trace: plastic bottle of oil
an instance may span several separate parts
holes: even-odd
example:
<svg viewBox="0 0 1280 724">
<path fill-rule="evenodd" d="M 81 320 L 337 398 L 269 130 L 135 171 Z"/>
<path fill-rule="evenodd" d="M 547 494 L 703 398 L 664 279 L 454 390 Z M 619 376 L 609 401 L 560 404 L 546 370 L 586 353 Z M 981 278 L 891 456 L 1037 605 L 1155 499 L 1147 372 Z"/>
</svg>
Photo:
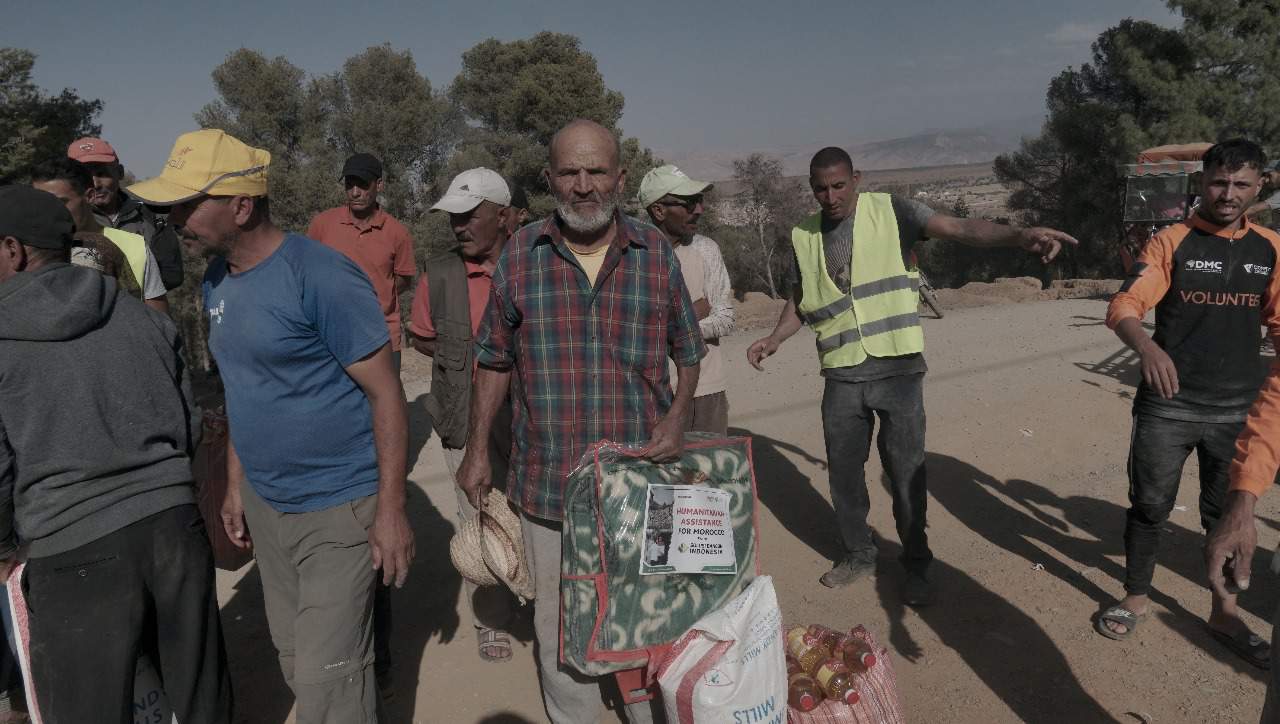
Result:
<svg viewBox="0 0 1280 724">
<path fill-rule="evenodd" d="M 857 674 L 864 674 L 877 663 L 877 658 L 865 641 L 852 635 L 844 635 L 838 642 L 835 655 L 841 658 L 850 669 Z"/>
<path fill-rule="evenodd" d="M 840 632 L 819 624 L 813 624 L 808 627 L 807 632 L 810 638 L 816 640 L 818 646 L 827 652 L 828 656 L 835 655 L 835 649 L 838 642 L 842 635 Z"/>
<path fill-rule="evenodd" d="M 825 697 L 813 677 L 808 674 L 797 660 L 791 657 L 787 657 L 788 675 L 788 705 L 802 712 L 812 711 Z"/>
<path fill-rule="evenodd" d="M 813 674 L 821 663 L 830 656 L 819 647 L 807 636 L 788 636 L 787 653 L 798 661 L 806 673 Z"/>
<path fill-rule="evenodd" d="M 856 704 L 860 698 L 856 687 L 854 675 L 841 659 L 830 657 L 823 662 L 815 672 L 814 677 L 826 697 L 836 701 L 842 701 L 849 705 Z"/>
</svg>

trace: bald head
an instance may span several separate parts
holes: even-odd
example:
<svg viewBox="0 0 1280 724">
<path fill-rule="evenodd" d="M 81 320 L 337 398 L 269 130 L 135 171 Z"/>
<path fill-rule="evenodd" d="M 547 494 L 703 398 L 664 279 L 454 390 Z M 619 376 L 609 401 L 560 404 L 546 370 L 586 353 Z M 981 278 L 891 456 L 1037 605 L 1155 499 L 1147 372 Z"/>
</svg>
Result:
<svg viewBox="0 0 1280 724">
<path fill-rule="evenodd" d="M 598 123 L 580 119 L 571 122 L 557 132 L 551 141 L 549 167 L 544 173 L 557 204 L 557 213 L 570 231 L 581 236 L 580 241 L 589 240 L 607 232 L 613 221 L 625 183 L 626 173 L 621 167 L 619 143 L 613 133 Z"/>
<path fill-rule="evenodd" d="M 620 146 L 616 136 L 608 129 L 597 122 L 585 119 L 574 119 L 555 133 L 550 144 L 550 165 L 553 170 L 564 163 L 566 155 L 583 155 L 588 154 L 598 157 L 603 156 L 608 159 L 611 169 L 616 172 L 620 164 Z"/>
</svg>

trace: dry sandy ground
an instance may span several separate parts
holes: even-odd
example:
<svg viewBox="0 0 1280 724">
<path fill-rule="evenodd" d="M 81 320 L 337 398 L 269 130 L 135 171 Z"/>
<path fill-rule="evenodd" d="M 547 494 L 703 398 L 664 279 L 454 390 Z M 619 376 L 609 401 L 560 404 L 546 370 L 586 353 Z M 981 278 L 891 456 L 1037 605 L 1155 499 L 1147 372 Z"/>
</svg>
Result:
<svg viewBox="0 0 1280 724">
<path fill-rule="evenodd" d="M 867 466 L 873 501 L 872 522 L 883 537 L 878 576 L 836 591 L 816 583 L 840 549 L 828 496 L 819 408 L 822 388 L 809 332 L 801 332 L 757 373 L 744 362 L 744 348 L 762 332 L 742 332 L 726 341 L 732 428 L 753 437 L 759 489 L 763 571 L 773 575 L 787 622 L 820 622 L 843 628 L 862 622 L 886 641 L 894 657 L 904 706 L 910 722 L 1255 722 L 1265 689 L 1263 673 L 1239 661 L 1207 635 L 1203 622 L 1210 604 L 1201 569 L 1195 457 L 1188 462 L 1178 505 L 1168 525 L 1152 613 L 1133 640 L 1120 644 L 1093 633 L 1091 617 L 1121 592 L 1123 524 L 1127 484 L 1124 469 L 1135 361 L 1102 323 L 1105 301 L 1071 300 L 961 309 L 925 323 L 931 371 L 927 377 L 929 514 L 939 605 L 916 611 L 900 604 L 897 540 L 876 454 Z M 408 585 L 394 595 L 397 694 L 390 704 L 391 722 L 543 722 L 530 642 L 517 643 L 514 660 L 501 666 L 479 662 L 468 616 L 459 614 L 459 580 L 447 561 L 456 505 L 436 438 L 426 440 L 420 415 L 412 435 L 413 472 L 409 508 L 417 533 L 418 557 Z M 240 574 L 219 573 L 225 625 L 241 721 L 274 723 L 287 720 L 292 702 L 278 672 L 262 615 L 261 588 L 251 567 Z M 1243 599 L 1250 623 L 1267 636 L 1277 587 L 1260 552 L 1252 589 Z M 1261 503 L 1260 549 L 1274 549 L 1280 530 L 1280 494 Z M 405 367 L 410 401 L 424 394 L 426 366 L 416 361 Z"/>
</svg>

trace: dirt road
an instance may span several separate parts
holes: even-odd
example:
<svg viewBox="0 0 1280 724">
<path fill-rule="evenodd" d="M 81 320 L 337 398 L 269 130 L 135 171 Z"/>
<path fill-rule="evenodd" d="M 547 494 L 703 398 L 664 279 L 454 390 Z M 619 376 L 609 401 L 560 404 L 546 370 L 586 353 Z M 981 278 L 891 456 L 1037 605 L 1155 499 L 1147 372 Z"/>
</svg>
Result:
<svg viewBox="0 0 1280 724">
<path fill-rule="evenodd" d="M 788 622 L 820 622 L 844 628 L 863 622 L 890 646 L 909 722 L 1255 722 L 1262 704 L 1265 676 L 1225 651 L 1204 629 L 1210 599 L 1202 584 L 1195 460 L 1189 459 L 1177 508 L 1167 526 L 1152 613 L 1131 642 L 1113 642 L 1092 632 L 1091 616 L 1121 592 L 1122 535 L 1127 485 L 1124 468 L 1136 371 L 1132 357 L 1103 325 L 1104 301 L 1078 300 L 1003 305 L 949 312 L 944 320 L 926 320 L 929 515 L 938 605 L 917 611 L 900 605 L 897 538 L 876 454 L 867 466 L 873 504 L 871 521 L 883 538 L 877 578 L 833 591 L 816 583 L 840 549 L 828 496 L 819 406 L 822 392 L 810 333 L 802 331 L 757 373 L 746 364 L 743 350 L 763 331 L 742 332 L 726 341 L 732 429 L 753 436 L 759 489 L 763 570 L 773 575 Z M 412 480 L 409 502 L 420 555 L 408 584 L 394 596 L 398 693 L 390 704 L 390 722 L 543 722 L 530 642 L 517 644 L 514 662 L 496 665 L 479 662 L 469 619 L 458 608 L 459 579 L 447 560 L 455 503 L 436 438 L 426 440 L 420 416 L 411 436 Z M 241 722 L 286 721 L 291 704 L 267 636 L 256 572 L 218 575 Z M 1280 532 L 1280 494 L 1261 502 L 1260 554 L 1255 560 L 1254 588 L 1241 599 L 1255 630 L 1267 635 L 1278 586 L 1266 568 Z M 426 392 L 427 367 L 415 359 L 405 365 L 406 388 L 411 402 Z"/>
</svg>

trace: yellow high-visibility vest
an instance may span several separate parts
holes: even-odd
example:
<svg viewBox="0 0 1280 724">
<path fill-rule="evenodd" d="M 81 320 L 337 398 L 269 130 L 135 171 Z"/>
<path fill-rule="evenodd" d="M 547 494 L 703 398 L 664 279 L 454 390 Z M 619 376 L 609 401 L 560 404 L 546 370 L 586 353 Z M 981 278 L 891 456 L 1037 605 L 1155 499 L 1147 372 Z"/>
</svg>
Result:
<svg viewBox="0 0 1280 724">
<path fill-rule="evenodd" d="M 918 277 L 908 272 L 903 261 L 898 226 L 889 195 L 881 193 L 861 193 L 858 199 L 853 226 L 853 247 L 851 257 L 851 292 L 845 295 L 828 275 L 822 238 L 820 214 L 814 214 L 792 230 L 792 239 L 800 273 L 802 298 L 798 309 L 799 317 L 817 332 L 817 346 L 822 368 L 855 366 L 870 356 L 889 357 L 923 352 L 924 339 L 918 316 Z"/>
<path fill-rule="evenodd" d="M 138 285 L 145 291 L 144 275 L 146 267 L 146 243 L 144 237 L 138 234 L 110 227 L 103 227 L 103 234 L 121 249 Z"/>
</svg>

